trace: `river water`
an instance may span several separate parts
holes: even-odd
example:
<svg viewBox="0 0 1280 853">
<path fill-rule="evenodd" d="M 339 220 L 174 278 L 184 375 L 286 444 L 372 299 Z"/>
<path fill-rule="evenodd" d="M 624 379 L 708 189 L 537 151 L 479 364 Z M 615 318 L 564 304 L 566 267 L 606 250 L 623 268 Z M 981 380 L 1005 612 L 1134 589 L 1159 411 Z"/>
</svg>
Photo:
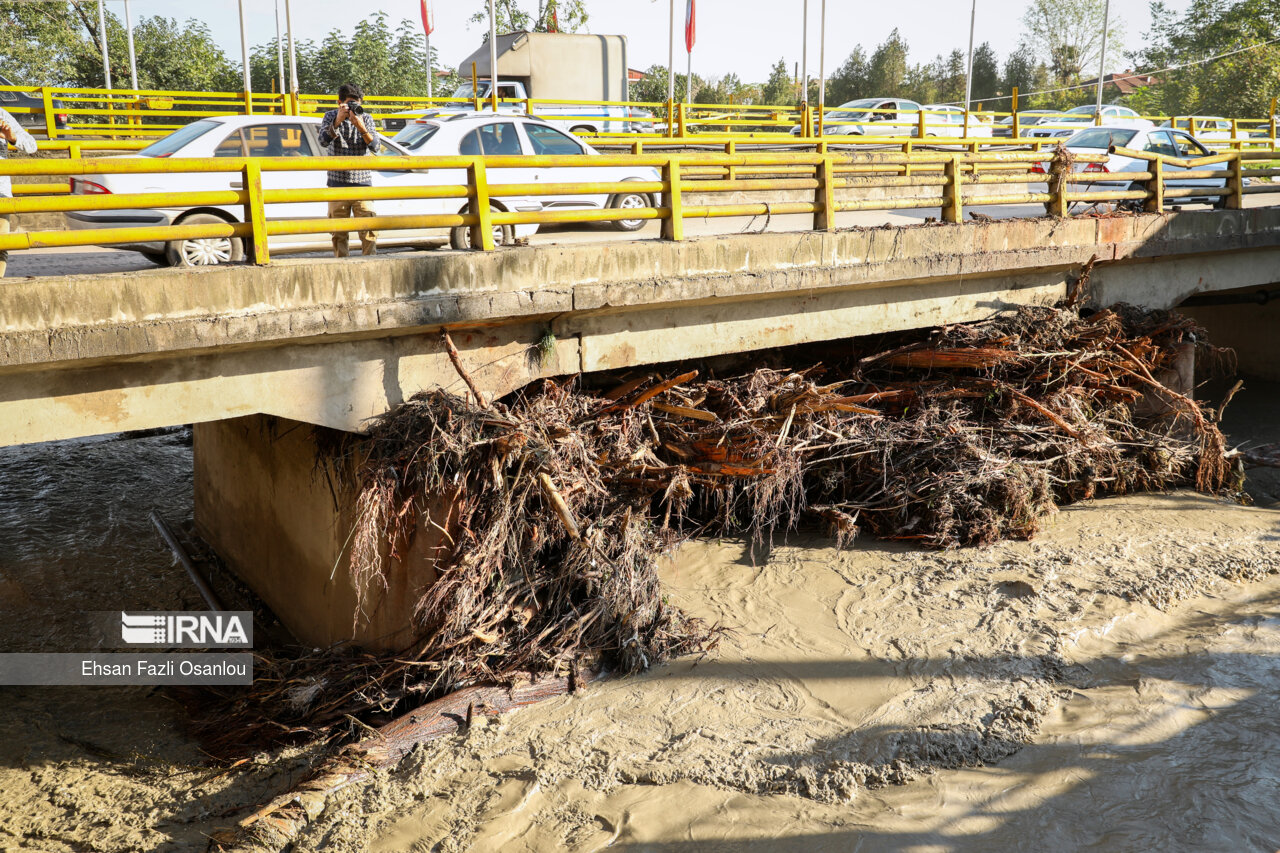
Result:
<svg viewBox="0 0 1280 853">
<path fill-rule="evenodd" d="M 1280 575 L 1280 508 L 1265 473 L 1252 508 L 1187 493 L 1113 499 L 1065 509 L 1037 540 L 941 554 L 873 544 L 838 553 L 826 541 L 799 539 L 755 559 L 741 541 L 701 541 L 687 544 L 663 573 L 677 603 L 729 629 L 718 649 L 703 660 L 680 660 L 637 678 L 609 681 L 418 750 L 401 769 L 338 796 L 297 850 L 596 850 L 659 851 L 1032 850 L 1279 850 L 1280 841 Z M 143 688 L 49 689 L 0 687 L 0 850 L 205 850 L 208 836 L 299 780 L 309 758 L 296 752 L 263 754 L 230 772 L 208 767 L 197 745 L 183 734 L 183 711 L 164 694 Z M 199 598 L 149 525 L 151 508 L 180 526 L 191 514 L 191 455 L 183 433 L 128 440 L 94 440 L 0 450 L 0 636 L 4 651 L 84 649 L 84 613 L 116 609 L 200 609 Z M 1273 428 L 1274 386 L 1265 386 L 1255 405 L 1240 396 L 1237 436 L 1261 441 Z"/>
</svg>

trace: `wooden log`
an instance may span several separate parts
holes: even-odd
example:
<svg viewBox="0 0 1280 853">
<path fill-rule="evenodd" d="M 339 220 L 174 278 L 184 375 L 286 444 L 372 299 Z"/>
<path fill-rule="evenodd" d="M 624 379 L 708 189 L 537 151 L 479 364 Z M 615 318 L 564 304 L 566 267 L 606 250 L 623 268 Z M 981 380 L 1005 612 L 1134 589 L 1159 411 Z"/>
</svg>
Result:
<svg viewBox="0 0 1280 853">
<path fill-rule="evenodd" d="M 541 488 L 572 539 L 578 541 L 581 537 L 579 529 L 568 506 L 550 478 L 545 472 L 539 472 L 538 477 Z"/>
</svg>

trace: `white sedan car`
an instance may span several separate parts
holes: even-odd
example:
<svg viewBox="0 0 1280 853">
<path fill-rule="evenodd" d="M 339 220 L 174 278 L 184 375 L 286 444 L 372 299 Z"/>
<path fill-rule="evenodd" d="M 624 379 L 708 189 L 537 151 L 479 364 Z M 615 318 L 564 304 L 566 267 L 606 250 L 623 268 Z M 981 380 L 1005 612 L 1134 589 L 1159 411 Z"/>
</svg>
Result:
<svg viewBox="0 0 1280 853">
<path fill-rule="evenodd" d="M 226 116 L 204 119 L 181 128 L 129 157 L 143 158 L 310 157 L 327 155 L 318 138 L 320 119 L 303 117 Z M 151 173 L 98 175 L 70 178 L 72 194 L 176 193 L 240 189 L 243 177 L 237 172 Z M 66 216 L 72 230 L 244 221 L 242 205 L 206 205 L 157 208 L 68 212 Z M 246 256 L 240 238 L 209 238 L 151 242 L 117 246 L 138 251 L 157 263 L 184 266 L 201 266 L 240 261 Z M 403 170 L 378 170 L 376 157 L 370 159 L 373 187 L 405 187 L 467 183 L 463 169 Z M 430 215 L 466 212 L 467 199 L 409 199 L 372 202 L 377 215 Z M 469 228 L 412 230 L 380 233 L 379 246 L 438 244 L 447 234 L 456 247 L 469 245 Z M 262 172 L 263 189 L 309 189 L 327 186 L 325 169 Z M 326 202 L 297 202 L 266 205 L 268 220 L 327 219 Z M 268 247 L 274 252 L 323 250 L 331 246 L 328 233 L 272 236 Z M 490 201 L 494 209 L 535 212 L 554 199 L 496 197 Z M 495 227 L 495 242 L 506 245 L 537 233 L 537 224 Z M 395 141 L 384 139 L 383 155 L 403 156 L 409 153 Z"/>
<path fill-rule="evenodd" d="M 1075 154 L 1099 155 L 1114 147 L 1160 154 L 1181 159 L 1193 159 L 1214 154 L 1183 130 L 1160 128 L 1145 129 L 1122 126 L 1089 127 L 1078 132 L 1065 142 L 1066 149 Z M 1077 165 L 1075 170 L 1086 173 L 1106 173 L 1108 180 L 1070 185 L 1072 191 L 1099 193 L 1143 189 L 1144 182 L 1125 178 L 1126 173 L 1148 171 L 1149 161 L 1111 153 L 1106 162 Z M 1226 182 L 1227 162 L 1198 167 L 1197 171 L 1205 170 L 1222 171 L 1222 177 L 1200 178 L 1179 178 L 1177 174 L 1188 170 L 1166 163 L 1163 169 L 1166 188 L 1224 189 Z M 1225 207 L 1225 198 L 1215 194 L 1167 199 L 1169 205 L 1196 203 L 1210 204 L 1216 207 Z M 1140 202 L 1125 205 L 1137 206 Z"/>
<path fill-rule="evenodd" d="M 530 167 L 491 169 L 487 177 L 490 184 L 659 182 L 662 176 L 656 168 L 639 166 L 593 166 L 587 164 L 600 153 L 578 138 L 541 120 L 515 115 L 474 112 L 465 114 L 419 118 L 395 135 L 393 141 L 415 156 L 494 155 L 584 156 L 583 166 Z M 646 191 L 605 194 L 583 192 L 534 197 L 541 200 L 542 210 L 565 210 L 632 209 L 656 206 L 656 200 Z M 617 230 L 634 231 L 643 227 L 645 219 L 618 219 L 610 223 Z M 464 245 L 468 228 L 455 229 L 454 246 Z M 388 212 L 394 215 L 398 210 L 389 207 Z"/>
<path fill-rule="evenodd" d="M 1068 138 L 1085 126 L 1094 125 L 1097 111 L 1094 105 L 1084 105 L 1073 108 L 1054 118 L 1038 122 L 1036 126 L 1024 132 L 1023 137 L 1044 138 Z M 1109 125 L 1123 124 L 1131 128 L 1147 128 L 1155 126 L 1151 121 L 1143 119 L 1136 111 L 1124 106 L 1104 104 L 1101 108 L 1102 120 Z"/>
</svg>

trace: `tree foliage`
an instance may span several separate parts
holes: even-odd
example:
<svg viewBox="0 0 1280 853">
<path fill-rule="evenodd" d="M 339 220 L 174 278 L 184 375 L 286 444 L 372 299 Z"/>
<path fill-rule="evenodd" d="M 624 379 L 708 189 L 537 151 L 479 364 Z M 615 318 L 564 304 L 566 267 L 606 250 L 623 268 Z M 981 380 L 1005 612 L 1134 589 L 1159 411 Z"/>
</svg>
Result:
<svg viewBox="0 0 1280 853">
<path fill-rule="evenodd" d="M 1106 0 L 1033 0 L 1024 15 L 1023 22 L 1027 32 L 1027 42 L 1044 57 L 1057 80 L 1063 83 L 1073 83 L 1097 65 L 1101 57 L 1102 33 L 1106 16 Z M 1113 17 L 1108 28 L 1108 53 L 1119 56 L 1121 51 L 1122 28 L 1118 19 Z"/>
<path fill-rule="evenodd" d="M 529 10 L 521 0 L 495 0 L 495 27 L 499 34 L 519 31 L 542 32 L 577 32 L 586 26 L 588 18 L 584 0 L 538 0 L 536 10 Z M 471 16 L 470 22 L 485 24 L 484 38 L 487 42 L 489 16 L 487 0 L 480 9 Z"/>
<path fill-rule="evenodd" d="M 1148 46 L 1133 57 L 1140 68 L 1161 68 L 1175 64 L 1182 67 L 1157 74 L 1160 82 L 1131 98 L 1130 106 L 1140 105 L 1142 110 L 1170 114 L 1200 114 L 1265 117 L 1270 109 L 1270 99 L 1280 94 L 1280 45 L 1263 45 L 1280 33 L 1280 3 L 1275 0 L 1194 0 L 1181 17 L 1161 2 L 1151 4 L 1153 24 L 1144 41 Z M 1245 47 L 1246 51 L 1212 59 Z"/>
</svg>

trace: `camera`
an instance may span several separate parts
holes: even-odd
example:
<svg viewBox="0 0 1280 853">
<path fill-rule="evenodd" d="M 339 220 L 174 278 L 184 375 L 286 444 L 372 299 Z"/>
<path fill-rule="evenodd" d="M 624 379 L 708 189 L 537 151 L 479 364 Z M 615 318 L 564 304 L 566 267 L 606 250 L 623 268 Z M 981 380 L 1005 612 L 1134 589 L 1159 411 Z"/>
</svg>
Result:
<svg viewBox="0 0 1280 853">
<path fill-rule="evenodd" d="M 351 113 L 358 115 L 363 115 L 365 111 L 359 102 L 355 100 L 348 100 L 345 105 Z"/>
</svg>

